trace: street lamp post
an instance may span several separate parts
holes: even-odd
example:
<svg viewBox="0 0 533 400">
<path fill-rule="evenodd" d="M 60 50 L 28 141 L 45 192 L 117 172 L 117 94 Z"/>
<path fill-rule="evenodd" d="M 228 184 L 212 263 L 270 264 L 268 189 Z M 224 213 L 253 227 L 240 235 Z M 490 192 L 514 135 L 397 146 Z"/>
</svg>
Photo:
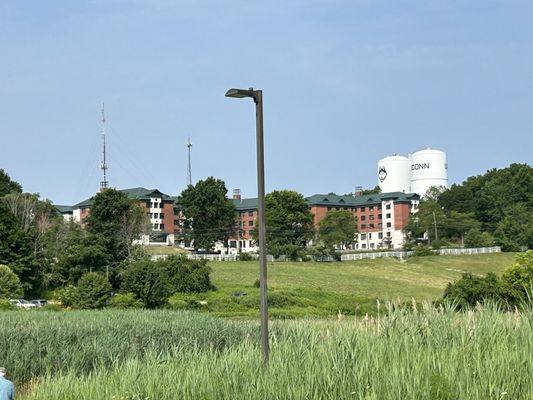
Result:
<svg viewBox="0 0 533 400">
<path fill-rule="evenodd" d="M 248 89 L 229 89 L 224 96 L 235 98 L 243 98 L 248 97 L 253 99 L 256 105 L 256 136 L 257 158 L 258 209 L 259 256 L 260 272 L 260 301 L 261 323 L 261 341 L 264 361 L 265 365 L 268 361 L 269 355 L 268 320 L 267 280 L 266 245 L 265 203 L 264 164 L 263 125 L 263 109 L 262 90 Z"/>
</svg>

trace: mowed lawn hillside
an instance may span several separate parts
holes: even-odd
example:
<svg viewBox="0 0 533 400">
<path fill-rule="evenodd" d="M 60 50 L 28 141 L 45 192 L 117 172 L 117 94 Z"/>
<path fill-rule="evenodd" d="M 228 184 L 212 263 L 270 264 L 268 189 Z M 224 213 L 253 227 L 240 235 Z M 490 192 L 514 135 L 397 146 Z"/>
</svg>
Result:
<svg viewBox="0 0 533 400">
<path fill-rule="evenodd" d="M 403 261 L 393 258 L 386 258 L 345 262 L 280 262 L 268 263 L 268 282 L 270 315 L 275 317 L 329 316 L 336 315 L 339 311 L 344 314 L 375 312 L 377 307 L 376 300 L 431 301 L 440 298 L 447 284 L 456 280 L 465 272 L 482 275 L 492 272 L 501 275 L 502 271 L 513 263 L 517 253 L 497 253 L 478 255 L 415 257 Z M 190 305 L 195 299 L 203 302 L 202 308 L 216 315 L 229 316 L 249 316 L 258 314 L 259 295 L 258 282 L 258 260 L 249 262 L 211 262 L 212 272 L 212 281 L 218 290 L 206 294 L 178 296 L 175 300 L 175 306 L 180 300 Z"/>
</svg>

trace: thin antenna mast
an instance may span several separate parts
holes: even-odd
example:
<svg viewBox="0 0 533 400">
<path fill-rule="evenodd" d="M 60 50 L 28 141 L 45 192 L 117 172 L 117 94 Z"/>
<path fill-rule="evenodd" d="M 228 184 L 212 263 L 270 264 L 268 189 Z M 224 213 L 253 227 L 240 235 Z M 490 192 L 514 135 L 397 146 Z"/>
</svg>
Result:
<svg viewBox="0 0 533 400">
<path fill-rule="evenodd" d="M 108 188 L 108 183 L 106 173 L 108 166 L 106 162 L 106 129 L 105 108 L 103 103 L 102 108 L 102 126 L 101 130 L 102 142 L 103 147 L 102 152 L 103 159 L 100 165 L 100 169 L 102 170 L 103 176 L 102 180 L 100 183 L 100 191 L 103 191 Z"/>
<path fill-rule="evenodd" d="M 192 185 L 191 166 L 191 150 L 192 144 L 189 136 L 187 144 L 185 145 L 188 149 L 188 161 L 187 180 L 187 186 Z"/>
</svg>

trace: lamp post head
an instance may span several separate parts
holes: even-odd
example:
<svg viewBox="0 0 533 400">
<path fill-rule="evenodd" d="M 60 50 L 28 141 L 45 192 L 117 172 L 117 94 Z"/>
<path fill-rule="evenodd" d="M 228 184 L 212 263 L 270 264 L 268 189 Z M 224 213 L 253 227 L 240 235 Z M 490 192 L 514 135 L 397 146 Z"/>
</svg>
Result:
<svg viewBox="0 0 533 400">
<path fill-rule="evenodd" d="M 256 104 L 260 102 L 261 94 L 261 90 L 255 90 L 252 88 L 246 89 L 242 89 L 232 88 L 227 91 L 225 95 L 226 97 L 239 98 L 243 98 L 248 97 L 253 99 Z"/>
<path fill-rule="evenodd" d="M 228 97 L 239 98 L 250 97 L 254 98 L 254 90 L 253 88 L 245 89 L 241 89 L 231 88 L 226 92 L 225 96 Z"/>
</svg>

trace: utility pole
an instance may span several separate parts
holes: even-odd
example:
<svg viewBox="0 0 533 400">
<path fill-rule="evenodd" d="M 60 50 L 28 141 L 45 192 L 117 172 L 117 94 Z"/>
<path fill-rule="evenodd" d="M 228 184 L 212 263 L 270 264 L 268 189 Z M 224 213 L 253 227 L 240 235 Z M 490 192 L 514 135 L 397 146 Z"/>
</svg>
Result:
<svg viewBox="0 0 533 400">
<path fill-rule="evenodd" d="M 437 224 L 436 219 L 435 212 L 431 213 L 433 214 L 433 218 L 435 234 L 435 241 L 438 240 Z"/>
</svg>

